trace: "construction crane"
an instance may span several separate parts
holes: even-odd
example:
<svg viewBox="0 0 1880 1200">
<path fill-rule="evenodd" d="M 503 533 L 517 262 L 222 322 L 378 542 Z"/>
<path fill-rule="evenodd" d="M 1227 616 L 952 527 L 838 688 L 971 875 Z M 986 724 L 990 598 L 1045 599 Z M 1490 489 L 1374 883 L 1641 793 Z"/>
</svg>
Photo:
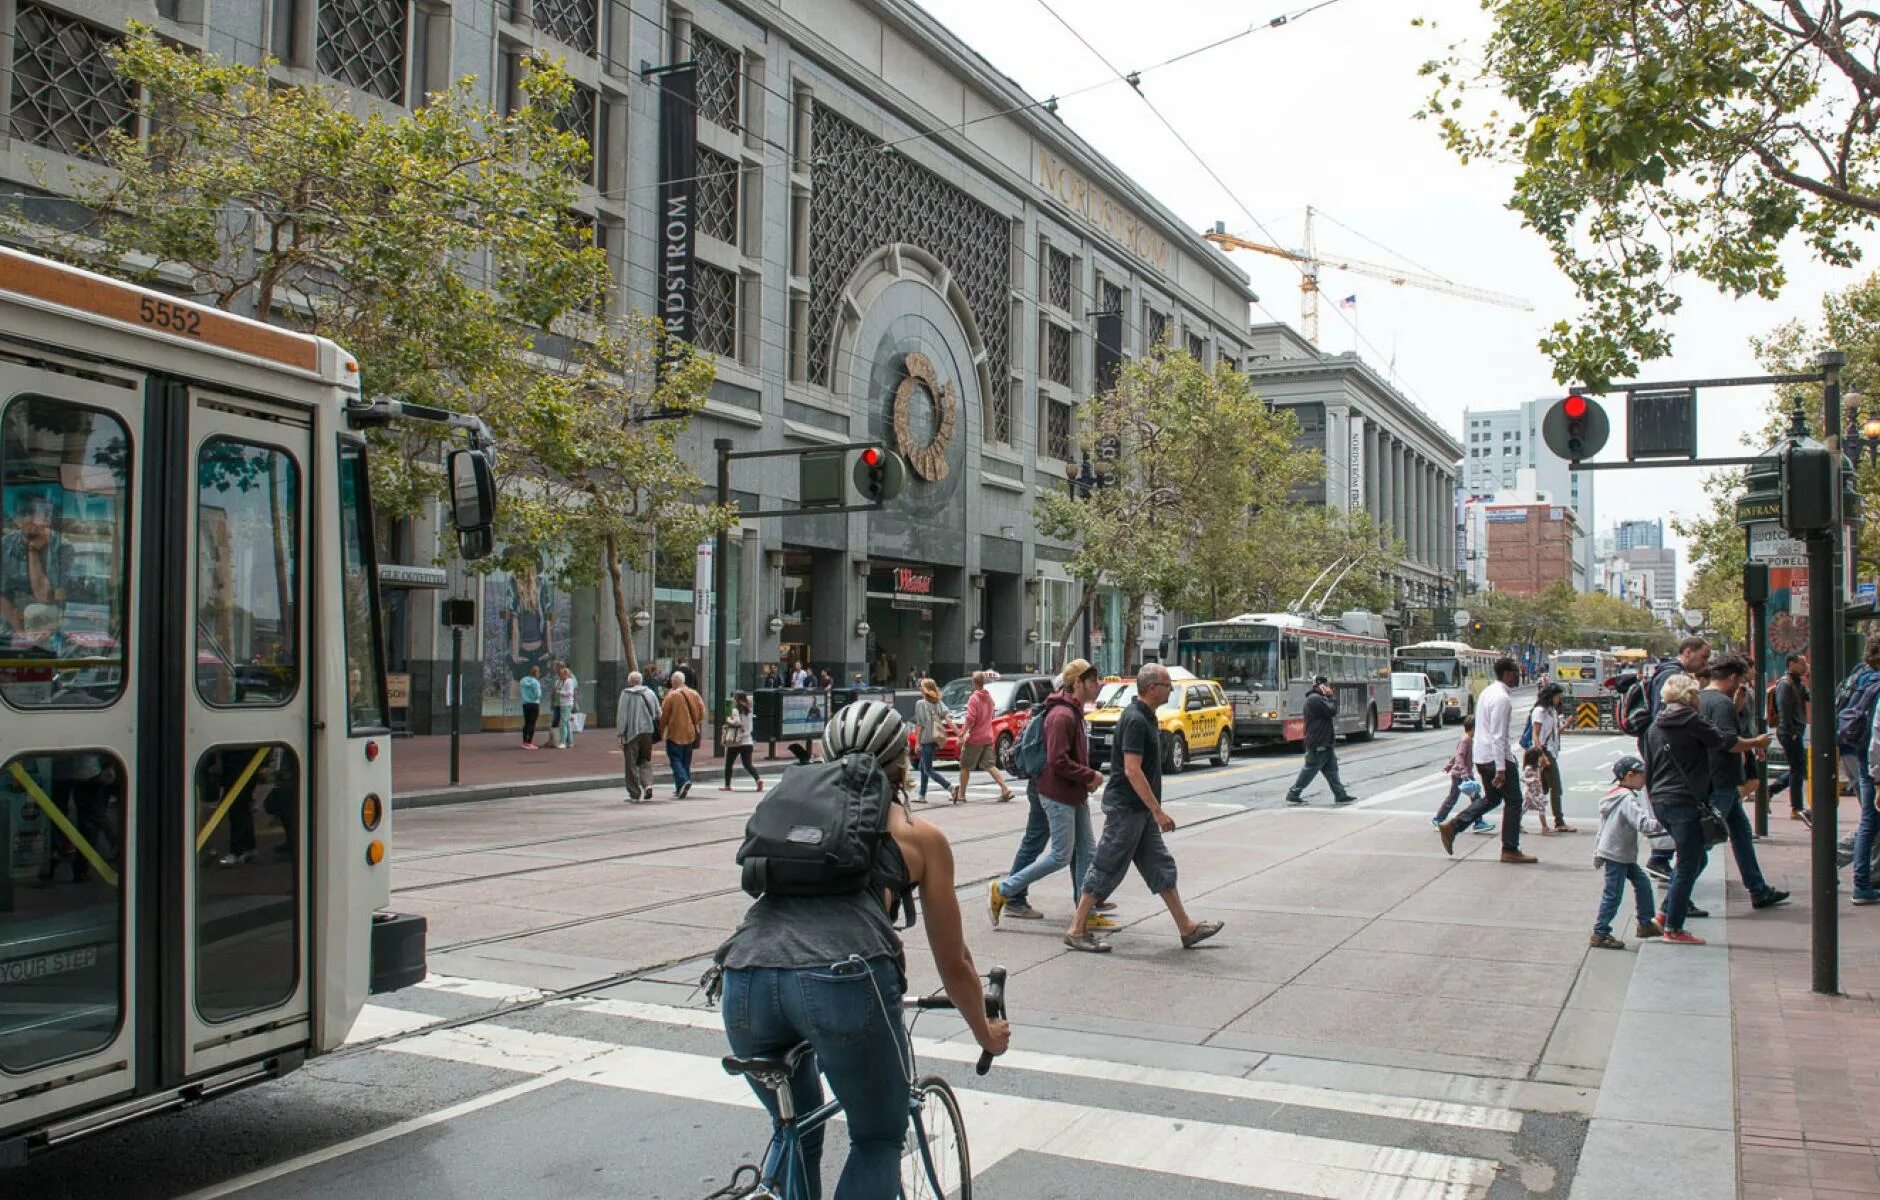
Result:
<svg viewBox="0 0 1880 1200">
<path fill-rule="evenodd" d="M 1203 236 L 1225 250 L 1249 250 L 1281 258 L 1301 265 L 1301 314 L 1304 337 L 1314 345 L 1318 343 L 1319 274 L 1322 268 L 1329 267 L 1383 280 L 1395 285 L 1416 287 L 1469 300 L 1532 312 L 1533 306 L 1526 298 L 1460 285 L 1437 276 L 1340 256 L 1322 255 L 1316 249 L 1313 231 L 1313 208 L 1307 207 L 1305 222 L 1305 244 L 1303 250 L 1294 250 L 1246 239 L 1226 232 L 1224 221 Z"/>
</svg>

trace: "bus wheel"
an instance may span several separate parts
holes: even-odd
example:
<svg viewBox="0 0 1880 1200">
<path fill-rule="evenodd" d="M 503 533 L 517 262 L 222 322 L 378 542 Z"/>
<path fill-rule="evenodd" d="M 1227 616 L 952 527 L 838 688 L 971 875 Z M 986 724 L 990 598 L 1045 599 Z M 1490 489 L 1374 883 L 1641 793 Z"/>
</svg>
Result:
<svg viewBox="0 0 1880 1200">
<path fill-rule="evenodd" d="M 1372 706 L 1367 709 L 1365 728 L 1362 732 L 1351 735 L 1351 741 L 1370 741 L 1374 739 L 1378 728 L 1378 717 L 1376 707 Z"/>
</svg>

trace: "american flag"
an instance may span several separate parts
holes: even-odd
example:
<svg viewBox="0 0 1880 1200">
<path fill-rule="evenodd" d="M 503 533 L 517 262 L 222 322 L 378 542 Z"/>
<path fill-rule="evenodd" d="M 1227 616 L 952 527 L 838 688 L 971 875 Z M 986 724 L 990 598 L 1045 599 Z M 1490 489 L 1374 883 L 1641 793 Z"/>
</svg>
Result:
<svg viewBox="0 0 1880 1200">
<path fill-rule="evenodd" d="M 1337 307 L 1342 310 L 1349 310 L 1357 308 L 1357 298 L 1355 294 L 1351 294 L 1337 302 Z"/>
</svg>

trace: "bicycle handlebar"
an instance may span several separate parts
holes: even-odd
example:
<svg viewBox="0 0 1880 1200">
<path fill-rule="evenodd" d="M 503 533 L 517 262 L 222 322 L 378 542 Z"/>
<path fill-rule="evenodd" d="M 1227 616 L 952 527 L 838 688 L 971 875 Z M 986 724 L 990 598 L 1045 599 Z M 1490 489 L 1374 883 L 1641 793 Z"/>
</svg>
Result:
<svg viewBox="0 0 1880 1200">
<path fill-rule="evenodd" d="M 994 966 L 987 974 L 984 998 L 988 1019 L 1006 1019 L 1005 988 L 1007 969 L 1001 966 Z M 942 993 L 917 997 L 914 1001 L 914 1006 L 921 1010 L 950 1009 L 955 1007 L 951 999 Z M 976 1074 L 986 1075 L 994 1058 L 989 1052 L 982 1052 L 976 1067 Z"/>
</svg>

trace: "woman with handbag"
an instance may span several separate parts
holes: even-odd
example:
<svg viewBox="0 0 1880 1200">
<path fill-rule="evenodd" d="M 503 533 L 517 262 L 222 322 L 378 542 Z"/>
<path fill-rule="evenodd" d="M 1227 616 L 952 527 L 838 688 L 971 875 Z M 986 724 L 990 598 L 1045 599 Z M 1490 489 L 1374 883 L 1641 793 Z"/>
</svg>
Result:
<svg viewBox="0 0 1880 1200">
<path fill-rule="evenodd" d="M 1769 735 L 1746 739 L 1720 729 L 1697 712 L 1700 689 L 1697 680 L 1681 672 L 1667 678 L 1662 689 L 1663 706 L 1646 735 L 1648 792 L 1653 809 L 1676 845 L 1676 858 L 1659 923 L 1665 930 L 1664 941 L 1674 944 L 1702 945 L 1704 940 L 1684 930 L 1692 888 L 1706 866 L 1708 848 L 1729 839 L 1728 827 L 1709 800 L 1710 755 L 1765 748 Z"/>
</svg>

